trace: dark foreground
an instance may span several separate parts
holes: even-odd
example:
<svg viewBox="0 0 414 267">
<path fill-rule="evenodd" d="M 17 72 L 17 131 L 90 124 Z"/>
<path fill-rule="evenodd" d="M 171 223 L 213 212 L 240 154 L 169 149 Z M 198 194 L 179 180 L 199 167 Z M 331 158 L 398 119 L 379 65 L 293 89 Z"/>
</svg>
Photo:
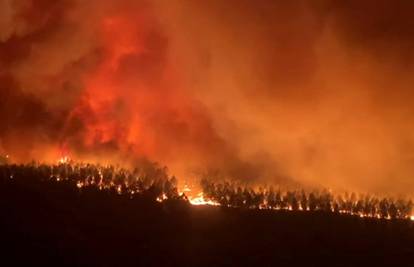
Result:
<svg viewBox="0 0 414 267">
<path fill-rule="evenodd" d="M 216 207 L 193 207 L 181 201 L 159 204 L 144 198 L 131 200 L 114 193 L 85 189 L 81 192 L 64 182 L 53 182 L 28 185 L 10 182 L 0 184 L 1 232 L 1 266 L 270 266 L 414 266 L 414 224 L 408 221 L 391 221 L 373 220 L 319 213 L 301 213 L 227 209 Z"/>
</svg>

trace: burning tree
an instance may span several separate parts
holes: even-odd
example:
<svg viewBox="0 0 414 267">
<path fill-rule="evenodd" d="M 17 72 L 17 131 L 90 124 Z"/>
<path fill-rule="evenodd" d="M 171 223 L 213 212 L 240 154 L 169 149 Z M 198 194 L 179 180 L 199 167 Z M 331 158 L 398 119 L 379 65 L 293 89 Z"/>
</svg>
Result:
<svg viewBox="0 0 414 267">
<path fill-rule="evenodd" d="M 177 187 L 177 181 L 175 177 L 170 177 L 167 172 L 167 168 L 162 168 L 155 164 L 151 164 L 144 166 L 139 166 L 132 170 L 122 168 L 110 165 L 106 166 L 95 164 L 75 163 L 70 161 L 67 161 L 52 165 L 32 163 L 19 165 L 15 164 L 5 164 L 0 166 L 0 178 L 3 182 L 11 179 L 22 180 L 26 182 L 39 181 L 48 181 L 67 182 L 75 185 L 80 189 L 91 187 L 96 187 L 100 190 L 106 190 L 115 192 L 119 194 L 126 194 L 132 197 L 139 196 L 143 196 L 153 200 L 161 201 L 167 199 L 179 198 Z"/>
<path fill-rule="evenodd" d="M 226 181 L 224 182 L 218 182 L 208 179 L 203 179 L 201 182 L 202 189 L 207 200 L 214 201 L 223 206 L 230 207 L 282 210 L 302 211 L 319 211 L 355 215 L 362 217 L 380 218 L 387 219 L 409 219 L 412 213 L 413 207 L 412 201 L 404 199 L 379 198 L 375 196 L 367 195 L 358 195 L 354 193 L 341 195 L 342 194 L 335 195 L 331 192 L 327 190 L 306 192 L 305 190 L 275 190 L 272 186 L 268 187 L 261 187 L 257 190 L 247 185 L 243 186 L 239 183 Z"/>
</svg>

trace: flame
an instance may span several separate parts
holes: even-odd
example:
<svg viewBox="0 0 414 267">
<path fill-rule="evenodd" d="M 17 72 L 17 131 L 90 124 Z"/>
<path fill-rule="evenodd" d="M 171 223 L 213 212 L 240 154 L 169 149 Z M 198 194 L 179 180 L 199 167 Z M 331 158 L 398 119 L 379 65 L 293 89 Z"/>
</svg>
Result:
<svg viewBox="0 0 414 267">
<path fill-rule="evenodd" d="M 70 158 L 68 156 L 64 156 L 60 158 L 60 160 L 59 158 L 57 162 L 60 164 L 65 164 L 70 162 Z"/>
<path fill-rule="evenodd" d="M 183 193 L 191 192 L 192 190 L 190 188 L 187 184 L 185 184 L 182 190 Z"/>
<path fill-rule="evenodd" d="M 80 189 L 84 186 L 82 182 L 80 181 L 78 181 L 76 185 L 78 189 L 79 188 Z"/>
<path fill-rule="evenodd" d="M 270 202 L 265 198 L 261 198 L 261 202 L 248 205 L 244 199 L 243 204 L 234 204 L 227 198 L 221 199 L 209 194 L 206 197 L 202 191 L 193 191 L 194 187 L 185 184 L 179 191 L 179 195 L 176 190 L 174 196 L 187 201 L 190 204 L 196 206 L 221 206 L 233 208 L 242 207 L 249 209 L 278 210 L 295 211 L 307 212 L 311 210 L 310 206 L 305 206 L 301 203 L 294 204 L 290 203 L 275 205 Z M 96 167 L 97 175 L 88 175 L 80 177 L 75 180 L 77 189 L 81 189 L 85 186 L 94 186 L 102 190 L 114 189 L 119 195 L 133 195 L 140 192 L 139 189 L 133 187 L 132 184 L 125 180 L 121 182 L 114 180 L 114 175 L 107 181 L 103 181 L 103 166 L 97 165 Z M 404 219 L 414 221 L 414 214 L 409 215 L 408 211 L 405 213 L 399 210 L 398 214 L 392 215 L 383 215 L 379 209 L 373 212 L 359 211 L 351 209 L 338 209 L 338 205 L 334 208 L 336 199 L 332 198 L 330 201 L 330 209 L 325 209 L 321 206 L 313 208 L 312 210 L 324 210 L 345 215 L 357 216 L 361 218 L 371 218 L 391 220 L 394 219 Z M 76 163 L 67 156 L 64 156 L 56 161 L 60 164 L 51 166 L 52 173 L 49 177 L 57 182 L 72 179 L 65 175 L 69 166 L 72 166 L 71 171 L 79 172 L 79 169 L 90 165 L 85 163 Z M 163 193 L 155 200 L 162 203 L 170 198 L 166 193 Z M 10 174 L 10 179 L 14 179 L 13 174 Z M 66 172 L 61 171 L 66 169 Z"/>
<path fill-rule="evenodd" d="M 189 185 L 185 184 L 180 192 L 180 195 L 183 195 L 187 197 L 188 201 L 191 205 L 197 206 L 204 205 L 216 206 L 220 206 L 220 203 L 217 202 L 209 199 L 206 199 L 203 193 L 204 192 L 200 192 L 195 195 L 197 196 L 193 196 L 191 192 L 193 192 L 192 191 Z"/>
<path fill-rule="evenodd" d="M 196 197 L 189 197 L 188 199 L 190 204 L 193 205 L 197 206 L 202 205 L 219 206 L 221 205 L 217 202 L 211 200 L 205 199 L 204 195 L 201 191 L 201 193 L 198 193 Z"/>
<path fill-rule="evenodd" d="M 164 192 L 162 195 L 162 196 L 157 198 L 156 201 L 161 203 L 162 202 L 165 200 L 169 199 L 168 198 Z"/>
</svg>

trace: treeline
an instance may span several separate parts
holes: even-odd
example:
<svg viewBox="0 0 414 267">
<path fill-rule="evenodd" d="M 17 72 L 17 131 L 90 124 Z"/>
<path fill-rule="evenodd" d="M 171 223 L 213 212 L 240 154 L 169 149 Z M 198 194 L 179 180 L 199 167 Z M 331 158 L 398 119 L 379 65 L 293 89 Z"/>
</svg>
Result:
<svg viewBox="0 0 414 267">
<path fill-rule="evenodd" d="M 392 219 L 407 219 L 413 214 L 413 202 L 407 199 L 381 198 L 373 195 L 352 193 L 334 194 L 326 190 L 308 192 L 304 190 L 283 190 L 268 186 L 256 188 L 234 182 L 209 179 L 202 179 L 201 183 L 204 199 L 208 201 L 212 201 L 226 207 L 234 207 L 256 209 L 290 210 L 295 211 L 319 211 L 350 214 L 365 217 Z M 177 179 L 173 176 L 169 176 L 166 168 L 160 167 L 156 164 L 147 162 L 131 170 L 110 165 L 106 166 L 98 164 L 89 164 L 69 162 L 54 164 L 0 164 L 0 182 L 7 182 L 17 180 L 26 184 L 49 181 L 70 183 L 81 189 L 91 187 L 111 191 L 115 193 L 135 197 L 143 197 L 160 202 L 166 200 L 188 200 L 184 194 L 180 194 L 177 188 Z"/>
<path fill-rule="evenodd" d="M 35 163 L 27 164 L 6 164 L 0 165 L 0 180 L 4 182 L 8 180 L 16 180 L 23 181 L 28 184 L 41 181 L 44 182 L 51 181 L 72 183 L 81 189 L 87 187 L 96 187 L 102 190 L 108 190 L 113 191 L 119 194 L 134 196 L 144 196 L 150 199 L 161 201 L 167 199 L 176 199 L 180 197 L 177 188 L 177 181 L 174 176 L 170 177 L 167 172 L 167 168 L 162 168 L 154 163 L 147 163 L 130 170 L 114 166 L 105 166 L 98 164 L 86 164 L 82 163 L 66 162 L 52 165 Z"/>
<path fill-rule="evenodd" d="M 236 207 L 254 209 L 265 209 L 303 211 L 319 211 L 350 214 L 364 217 L 368 217 L 390 219 L 406 219 L 410 218 L 413 207 L 412 201 L 404 199 L 382 198 L 366 194 L 347 193 L 334 195 L 327 190 L 307 192 L 303 190 L 286 190 L 276 189 L 271 186 L 261 187 L 257 189 L 234 182 L 224 181 L 219 182 L 209 179 L 202 179 L 201 184 L 205 198 L 218 203 L 223 206 L 230 207 Z"/>
</svg>

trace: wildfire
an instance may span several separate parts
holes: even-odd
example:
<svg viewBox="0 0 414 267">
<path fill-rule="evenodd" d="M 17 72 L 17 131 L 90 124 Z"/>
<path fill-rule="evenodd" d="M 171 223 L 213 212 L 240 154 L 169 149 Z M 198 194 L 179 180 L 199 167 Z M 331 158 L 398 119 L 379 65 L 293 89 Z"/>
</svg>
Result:
<svg viewBox="0 0 414 267">
<path fill-rule="evenodd" d="M 318 193 L 314 192 L 309 193 L 294 191 L 283 191 L 263 188 L 258 191 L 250 188 L 239 189 L 229 183 L 223 185 L 210 184 L 206 181 L 202 182 L 203 190 L 199 190 L 197 186 L 185 184 L 178 190 L 175 179 L 165 176 L 150 178 L 140 172 L 133 173 L 126 169 L 115 167 L 81 163 L 76 163 L 66 155 L 57 160 L 58 165 L 41 165 L 19 166 L 24 172 L 27 168 L 32 172 L 34 168 L 39 171 L 39 175 L 46 173 L 48 178 L 57 181 L 73 181 L 78 189 L 88 186 L 94 186 L 101 190 L 111 190 L 120 195 L 128 195 L 132 198 L 136 194 L 147 192 L 161 192 L 153 199 L 159 202 L 164 202 L 171 198 L 182 199 L 195 206 L 220 206 L 232 208 L 240 208 L 268 210 L 305 211 L 322 211 L 354 216 L 362 218 L 393 219 L 405 219 L 414 221 L 414 214 L 412 214 L 412 200 L 396 200 L 366 196 L 358 198 L 355 194 L 342 196 L 336 196 L 329 192 Z M 4 164 L 6 178 L 15 179 L 13 169 Z"/>
<path fill-rule="evenodd" d="M 78 189 L 79 188 L 80 189 L 84 186 L 82 182 L 80 181 L 78 181 L 76 185 Z"/>
<path fill-rule="evenodd" d="M 156 200 L 161 203 L 162 202 L 165 200 L 169 199 L 168 198 L 164 192 L 162 195 L 163 196 L 158 197 Z"/>
<path fill-rule="evenodd" d="M 220 206 L 220 203 L 216 202 L 212 200 L 208 199 L 205 198 L 203 192 L 201 192 L 197 193 L 195 197 L 193 196 L 191 188 L 186 184 L 185 184 L 180 192 L 180 195 L 185 195 L 187 198 L 190 204 L 193 205 L 198 206 L 203 205 Z"/>
<path fill-rule="evenodd" d="M 190 203 L 190 204 L 198 206 L 199 205 L 206 205 L 217 206 L 221 205 L 217 202 L 210 200 L 205 199 L 203 194 L 201 191 L 197 196 L 193 198 L 194 197 L 189 197 L 188 199 Z"/>
<path fill-rule="evenodd" d="M 68 156 L 64 156 L 60 158 L 57 162 L 60 164 L 65 164 L 70 162 L 70 158 Z"/>
</svg>

